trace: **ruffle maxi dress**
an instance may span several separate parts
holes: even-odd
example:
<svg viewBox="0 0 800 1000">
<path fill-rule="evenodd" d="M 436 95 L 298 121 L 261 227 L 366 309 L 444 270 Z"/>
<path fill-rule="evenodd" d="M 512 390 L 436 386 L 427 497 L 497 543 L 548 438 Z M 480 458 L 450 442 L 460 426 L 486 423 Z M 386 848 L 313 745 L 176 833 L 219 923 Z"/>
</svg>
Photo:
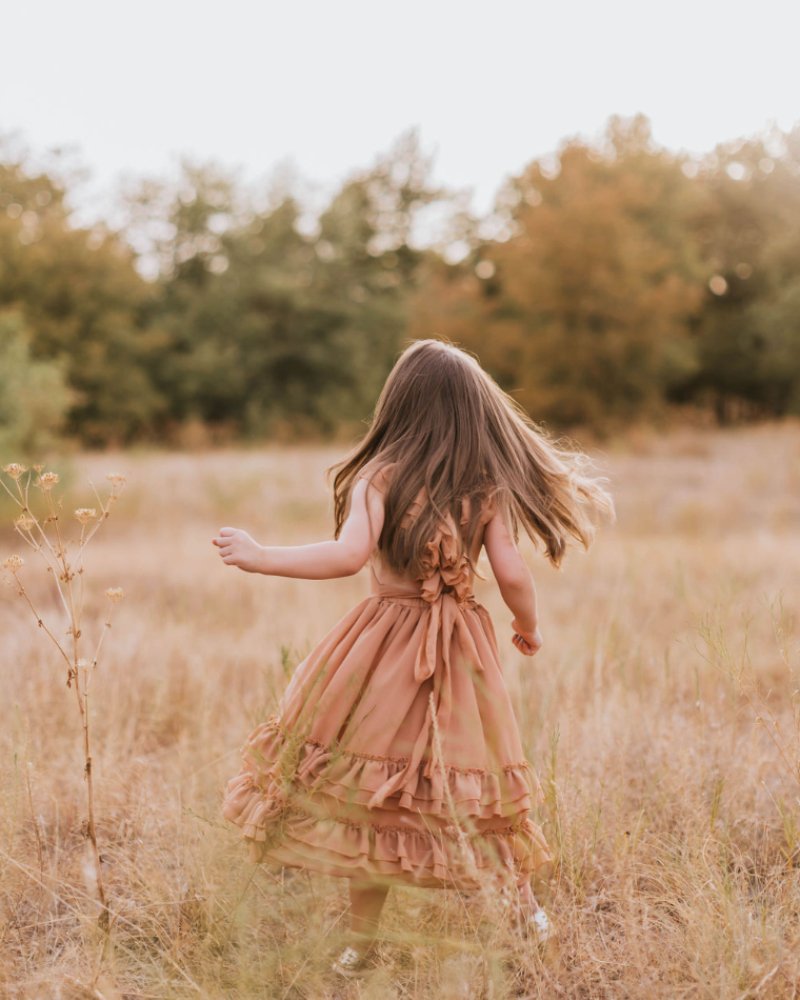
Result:
<svg viewBox="0 0 800 1000">
<path fill-rule="evenodd" d="M 226 783 L 221 814 L 240 828 L 252 861 L 309 869 L 331 875 L 432 887 L 476 889 L 491 871 L 522 883 L 546 873 L 554 859 L 541 828 L 529 813 L 544 802 L 538 775 L 524 756 L 518 725 L 504 680 L 491 616 L 472 594 L 473 575 L 465 555 L 460 555 L 455 523 L 450 514 L 426 546 L 423 575 L 415 581 L 381 583 L 379 550 L 370 557 L 372 591 L 330 630 L 296 669 L 274 715 L 254 728 L 241 749 L 242 769 Z M 419 496 L 404 516 L 413 518 L 422 501 Z M 470 507 L 465 501 L 461 518 L 466 519 Z"/>
</svg>

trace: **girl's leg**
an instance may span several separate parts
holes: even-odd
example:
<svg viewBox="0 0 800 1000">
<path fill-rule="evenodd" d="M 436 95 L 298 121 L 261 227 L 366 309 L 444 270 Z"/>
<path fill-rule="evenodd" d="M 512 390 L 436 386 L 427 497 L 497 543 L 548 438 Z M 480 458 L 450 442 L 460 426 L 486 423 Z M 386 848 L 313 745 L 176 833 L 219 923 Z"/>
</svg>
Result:
<svg viewBox="0 0 800 1000">
<path fill-rule="evenodd" d="M 555 932 L 551 919 L 534 895 L 531 884 L 525 880 L 517 884 L 517 888 L 519 903 L 518 917 L 519 921 L 518 927 L 527 935 L 533 935 L 539 944 L 543 945 L 552 938 Z"/>
<path fill-rule="evenodd" d="M 524 922 L 540 909 L 540 904 L 535 895 L 529 881 L 522 880 L 513 887 L 503 882 L 498 883 L 499 895 L 511 918 L 516 922 Z"/>
<path fill-rule="evenodd" d="M 538 910 L 540 905 L 535 896 L 529 881 L 525 880 L 518 884 L 518 888 L 520 903 L 523 909 L 527 914 L 531 914 Z"/>
<path fill-rule="evenodd" d="M 377 934 L 380 915 L 390 887 L 370 882 L 361 882 L 351 879 L 350 883 L 351 927 L 353 934 L 358 936 L 362 948 L 371 944 Z"/>
<path fill-rule="evenodd" d="M 332 966 L 334 972 L 347 978 L 358 976 L 368 960 L 368 954 L 376 937 L 381 912 L 388 893 L 388 886 L 379 885 L 373 882 L 361 882 L 351 879 L 349 887 L 350 897 L 350 918 L 353 943 L 346 948 Z"/>
</svg>

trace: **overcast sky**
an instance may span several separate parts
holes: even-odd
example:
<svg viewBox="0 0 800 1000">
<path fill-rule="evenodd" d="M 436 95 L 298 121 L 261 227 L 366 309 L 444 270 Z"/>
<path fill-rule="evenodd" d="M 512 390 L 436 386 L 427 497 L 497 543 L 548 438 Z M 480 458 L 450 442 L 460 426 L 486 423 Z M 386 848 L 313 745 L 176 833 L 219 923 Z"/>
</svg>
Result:
<svg viewBox="0 0 800 1000">
<path fill-rule="evenodd" d="M 0 134 L 12 133 L 36 153 L 56 145 L 68 145 L 92 174 L 78 195 L 81 221 L 103 215 L 119 178 L 140 175 L 174 176 L 180 153 L 241 169 L 242 180 L 268 178 L 279 165 L 292 165 L 321 198 L 355 168 L 369 166 L 408 126 L 418 125 L 424 150 L 434 155 L 435 179 L 451 187 L 473 190 L 473 210 L 486 213 L 502 180 L 570 135 L 598 136 L 610 114 L 646 113 L 659 144 L 695 152 L 711 149 L 717 142 L 759 131 L 773 122 L 785 129 L 800 121 L 800 61 L 797 56 L 800 3 L 771 0 L 674 0 L 658 3 L 635 0 L 524 2 L 520 0 L 280 0 L 137 0 L 29 0 L 4 5 L 0 19 Z"/>
</svg>

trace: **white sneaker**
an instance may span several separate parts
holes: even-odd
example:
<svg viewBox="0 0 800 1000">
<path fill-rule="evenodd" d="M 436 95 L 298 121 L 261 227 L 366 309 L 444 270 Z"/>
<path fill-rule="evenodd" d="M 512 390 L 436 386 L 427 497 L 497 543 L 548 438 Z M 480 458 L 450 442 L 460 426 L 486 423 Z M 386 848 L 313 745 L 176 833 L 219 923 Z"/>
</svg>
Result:
<svg viewBox="0 0 800 1000">
<path fill-rule="evenodd" d="M 347 946 L 332 964 L 331 970 L 335 973 L 345 978 L 351 979 L 357 977 L 363 970 L 366 964 L 366 956 L 352 946 Z"/>
<path fill-rule="evenodd" d="M 555 935 L 555 929 L 549 917 L 544 909 L 540 906 L 532 916 L 529 916 L 526 922 L 529 933 L 532 933 L 538 942 L 542 945 Z"/>
</svg>

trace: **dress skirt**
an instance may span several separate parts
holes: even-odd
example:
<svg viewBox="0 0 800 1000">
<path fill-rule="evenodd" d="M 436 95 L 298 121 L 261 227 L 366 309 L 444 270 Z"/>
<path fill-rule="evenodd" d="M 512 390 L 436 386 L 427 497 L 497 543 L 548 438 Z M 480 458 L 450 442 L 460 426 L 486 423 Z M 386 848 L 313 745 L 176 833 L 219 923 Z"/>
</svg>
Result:
<svg viewBox="0 0 800 1000">
<path fill-rule="evenodd" d="M 227 782 L 221 807 L 224 817 L 240 828 L 252 861 L 304 868 L 331 875 L 432 887 L 478 889 L 486 875 L 511 876 L 518 884 L 549 870 L 554 858 L 532 811 L 544 804 L 543 789 L 533 767 L 524 757 L 518 725 L 504 680 L 493 626 L 487 610 L 475 600 L 462 566 L 446 563 L 446 545 L 431 550 L 436 557 L 418 593 L 392 592 L 391 586 L 362 600 L 335 625 L 296 669 L 274 715 L 254 728 L 241 749 L 241 770 Z"/>
</svg>

